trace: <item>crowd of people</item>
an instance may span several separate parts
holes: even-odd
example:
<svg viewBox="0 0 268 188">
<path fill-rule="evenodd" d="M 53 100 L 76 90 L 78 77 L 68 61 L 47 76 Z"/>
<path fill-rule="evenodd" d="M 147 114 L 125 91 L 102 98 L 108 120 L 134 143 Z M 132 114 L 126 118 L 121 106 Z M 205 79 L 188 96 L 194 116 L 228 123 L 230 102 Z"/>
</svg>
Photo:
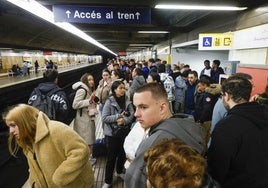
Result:
<svg viewBox="0 0 268 188">
<path fill-rule="evenodd" d="M 107 68 L 102 71 L 102 78 L 96 87 L 93 75 L 86 73 L 71 87 L 76 91 L 74 99 L 71 103 L 66 94 L 58 85 L 58 70 L 49 68 L 44 74 L 45 82 L 40 84 L 32 93 L 27 104 L 20 104 L 7 111 L 3 118 L 10 129 L 10 137 L 9 146 L 11 153 L 15 156 L 20 146 L 28 159 L 30 171 L 29 180 L 33 187 L 74 187 L 80 183 L 78 187 L 90 187 L 93 183 L 93 176 L 92 165 L 96 164 L 96 159 L 92 157 L 92 146 L 95 140 L 95 122 L 96 116 L 100 116 L 107 149 L 107 158 L 103 188 L 113 187 L 113 176 L 124 181 L 125 188 L 167 187 L 268 187 L 268 125 L 267 102 L 258 102 L 267 99 L 268 80 L 265 92 L 251 98 L 252 87 L 252 77 L 244 73 L 235 73 L 219 85 L 219 75 L 224 73 L 219 60 L 214 60 L 211 68 L 209 59 L 204 61 L 204 68 L 199 75 L 195 70 L 191 70 L 189 65 L 178 64 L 168 65 L 165 61 L 150 59 L 146 62 L 137 63 L 132 59 L 128 61 L 121 59 L 109 61 Z M 55 109 L 55 116 L 51 117 L 32 106 L 38 98 L 39 92 L 49 96 Z M 76 109 L 76 114 L 72 122 L 73 130 L 66 124 L 69 108 Z"/>
</svg>

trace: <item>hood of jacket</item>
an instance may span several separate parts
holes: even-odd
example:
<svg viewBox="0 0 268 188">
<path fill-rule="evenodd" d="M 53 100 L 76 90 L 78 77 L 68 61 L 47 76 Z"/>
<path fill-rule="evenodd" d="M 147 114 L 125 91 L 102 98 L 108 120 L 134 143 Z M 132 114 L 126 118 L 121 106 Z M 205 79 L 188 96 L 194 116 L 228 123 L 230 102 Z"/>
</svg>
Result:
<svg viewBox="0 0 268 188">
<path fill-rule="evenodd" d="M 89 90 L 89 89 L 87 85 L 80 81 L 77 82 L 72 85 L 72 89 L 76 90 L 77 88 L 81 86 L 82 87 L 86 89 L 88 92 Z"/>
<path fill-rule="evenodd" d="M 185 115 L 187 116 L 181 118 L 173 117 L 167 119 L 162 121 L 156 125 L 153 126 L 150 130 L 149 135 L 155 134 L 159 131 L 163 131 L 168 133 L 172 135 L 176 138 L 180 139 L 186 143 L 186 144 L 191 146 L 196 149 L 199 153 L 203 154 L 204 150 L 203 135 L 203 127 L 196 125 L 192 116 L 189 116 Z"/>
<path fill-rule="evenodd" d="M 205 92 L 215 95 L 219 95 L 221 92 L 221 85 L 219 84 L 211 84 L 210 86 L 205 89 Z"/>
<path fill-rule="evenodd" d="M 39 84 L 37 88 L 41 93 L 45 94 L 52 90 L 53 89 L 58 88 L 60 90 L 59 86 L 53 82 L 47 82 Z"/>
<path fill-rule="evenodd" d="M 140 75 L 137 76 L 133 79 L 136 79 L 140 85 L 143 85 L 145 82 L 144 76 Z"/>
<path fill-rule="evenodd" d="M 246 103 L 238 104 L 228 111 L 228 116 L 231 115 L 236 115 L 244 118 L 248 120 L 253 124 L 260 129 L 263 129 L 268 128 L 268 115 L 266 111 L 265 110 L 264 106 L 261 105 L 255 102 L 248 102 Z"/>
</svg>

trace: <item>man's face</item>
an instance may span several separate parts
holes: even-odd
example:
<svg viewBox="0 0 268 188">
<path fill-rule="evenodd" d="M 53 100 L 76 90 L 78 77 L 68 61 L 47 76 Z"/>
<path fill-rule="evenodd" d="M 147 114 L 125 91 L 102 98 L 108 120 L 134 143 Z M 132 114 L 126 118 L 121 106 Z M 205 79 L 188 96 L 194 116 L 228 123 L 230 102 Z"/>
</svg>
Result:
<svg viewBox="0 0 268 188">
<path fill-rule="evenodd" d="M 227 101 L 227 97 L 226 94 L 223 94 L 222 97 L 223 104 L 227 111 L 230 110 L 230 107 Z"/>
<path fill-rule="evenodd" d="M 202 83 L 198 83 L 198 91 L 202 92 L 206 91 L 205 90 L 208 86 L 206 84 Z"/>
<path fill-rule="evenodd" d="M 161 106 L 161 102 L 154 99 L 153 98 L 151 92 L 147 91 L 145 92 L 139 93 L 135 93 L 133 98 L 134 104 L 136 108 L 135 117 L 136 117 L 138 122 L 140 123 L 142 127 L 146 129 L 149 128 L 154 125 L 160 121 L 162 116 L 161 115 L 162 110 Z"/>
<path fill-rule="evenodd" d="M 208 68 L 210 67 L 210 64 L 208 62 L 204 62 L 205 67 Z"/>
<path fill-rule="evenodd" d="M 196 78 L 194 74 L 189 74 L 188 76 L 188 80 L 191 85 L 192 85 L 196 82 L 197 78 L 197 76 Z"/>
</svg>

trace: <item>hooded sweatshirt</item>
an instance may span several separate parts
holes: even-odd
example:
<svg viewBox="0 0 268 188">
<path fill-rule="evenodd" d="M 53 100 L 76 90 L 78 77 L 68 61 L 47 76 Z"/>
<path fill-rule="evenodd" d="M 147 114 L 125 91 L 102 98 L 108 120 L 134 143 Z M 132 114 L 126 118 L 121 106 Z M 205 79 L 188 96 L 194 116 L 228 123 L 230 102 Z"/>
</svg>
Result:
<svg viewBox="0 0 268 188">
<path fill-rule="evenodd" d="M 144 153 L 152 146 L 156 144 L 160 141 L 164 139 L 169 139 L 176 138 L 180 139 L 186 143 L 186 144 L 191 146 L 201 153 L 203 152 L 203 148 L 202 141 L 203 131 L 202 127 L 195 124 L 192 118 L 177 118 L 173 117 L 162 121 L 155 125 L 151 127 L 148 138 L 143 141 L 138 148 L 136 154 L 135 158 L 128 168 L 126 172 L 125 181 L 125 186 L 123 187 L 130 188 L 146 188 L 146 164 L 144 160 Z"/>
<path fill-rule="evenodd" d="M 219 122 L 218 123 L 212 134 L 212 138 L 210 147 L 208 151 L 208 163 L 209 171 L 213 178 L 219 182 L 222 187 L 268 187 L 268 115 L 262 106 L 255 102 L 249 102 L 235 105 L 232 109 L 230 109 L 226 117 Z"/>
</svg>

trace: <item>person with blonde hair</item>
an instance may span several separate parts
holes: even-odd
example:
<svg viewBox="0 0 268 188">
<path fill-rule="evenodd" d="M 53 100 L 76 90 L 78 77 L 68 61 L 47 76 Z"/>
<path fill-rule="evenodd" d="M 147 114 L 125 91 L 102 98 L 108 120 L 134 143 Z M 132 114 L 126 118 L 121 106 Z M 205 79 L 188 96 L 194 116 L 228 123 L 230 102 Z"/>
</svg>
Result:
<svg viewBox="0 0 268 188">
<path fill-rule="evenodd" d="M 145 152 L 144 159 L 147 164 L 146 168 L 148 176 L 147 183 L 147 188 L 159 188 L 166 187 L 173 188 L 171 187 L 177 188 L 188 187 L 195 188 L 208 187 L 215 188 L 220 186 L 206 173 L 207 162 L 205 158 L 201 157 L 203 156 L 193 148 L 187 145 L 182 141 L 178 139 L 169 139 L 171 140 L 164 139 L 159 143 L 149 149 Z"/>
<path fill-rule="evenodd" d="M 89 151 L 87 145 L 80 136 L 67 125 L 57 121 L 50 120 L 44 113 L 33 107 L 25 104 L 19 104 L 8 111 L 4 117 L 6 124 L 10 128 L 9 145 L 10 154 L 15 155 L 19 148 L 21 147 L 28 161 L 30 174 L 29 179 L 32 188 L 46 188 L 51 187 L 55 188 L 60 187 L 71 188 L 75 187 L 86 188 L 93 186 L 94 177 L 92 168 L 89 162 Z"/>
</svg>

